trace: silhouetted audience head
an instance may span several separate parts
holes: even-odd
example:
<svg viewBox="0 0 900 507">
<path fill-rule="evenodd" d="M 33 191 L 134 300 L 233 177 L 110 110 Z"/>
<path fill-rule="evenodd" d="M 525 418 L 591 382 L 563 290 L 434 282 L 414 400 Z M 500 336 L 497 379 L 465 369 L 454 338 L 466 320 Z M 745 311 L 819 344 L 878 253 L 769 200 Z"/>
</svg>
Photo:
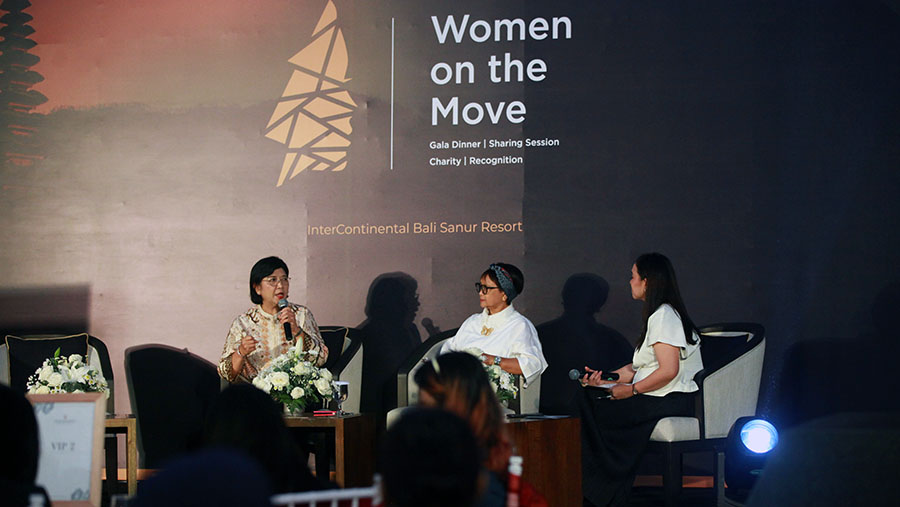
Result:
<svg viewBox="0 0 900 507">
<path fill-rule="evenodd" d="M 562 296 L 563 306 L 566 312 L 591 315 L 598 312 L 607 300 L 609 292 L 609 283 L 601 277 L 590 273 L 579 273 L 569 277 L 563 287 Z"/>
<path fill-rule="evenodd" d="M 269 506 L 271 493 L 270 485 L 265 473 L 257 462 L 245 454 L 232 449 L 209 449 L 179 458 L 169 463 L 167 467 L 145 481 L 141 482 L 135 499 L 128 504 L 137 507 L 165 506 L 170 507 L 212 505 Z"/>
<path fill-rule="evenodd" d="M 13 390 L 6 385 L 0 384 L 0 425 L 0 447 L 3 451 L 4 459 L 0 459 L 0 502 L 4 505 L 28 505 L 28 495 L 34 488 L 38 467 L 38 461 L 40 453 L 38 424 L 31 404 L 24 395 Z"/>
<path fill-rule="evenodd" d="M 505 430 L 503 413 L 486 373 L 480 361 L 470 354 L 463 352 L 452 352 L 441 355 L 426 363 L 416 372 L 414 379 L 419 388 L 419 402 L 426 406 L 432 406 L 445 409 L 467 420 L 486 456 L 486 465 L 489 470 L 500 472 L 505 471 L 511 452 L 511 445 Z"/>
<path fill-rule="evenodd" d="M 405 411 L 401 417 L 385 434 L 380 455 L 379 468 L 382 474 L 385 505 L 396 507 L 464 507 L 473 505 L 483 489 L 486 479 L 477 442 L 468 424 L 456 415 L 444 410 L 418 407 Z"/>
<path fill-rule="evenodd" d="M 295 440 L 283 422 L 283 408 L 261 390 L 249 384 L 236 384 L 230 386 L 220 393 L 213 402 L 204 425 L 203 442 L 206 447 L 220 447 L 238 450 L 255 459 L 263 468 L 270 480 L 275 493 L 293 492 L 322 489 L 323 485 L 313 477 L 301 455 Z"/>
</svg>

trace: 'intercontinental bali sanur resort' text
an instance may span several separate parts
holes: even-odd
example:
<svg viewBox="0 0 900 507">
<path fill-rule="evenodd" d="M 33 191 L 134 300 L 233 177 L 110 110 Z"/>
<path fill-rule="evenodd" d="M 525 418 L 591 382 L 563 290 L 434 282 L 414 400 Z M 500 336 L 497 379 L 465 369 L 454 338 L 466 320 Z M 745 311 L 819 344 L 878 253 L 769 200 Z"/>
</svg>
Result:
<svg viewBox="0 0 900 507">
<path fill-rule="evenodd" d="M 442 221 L 432 221 L 428 222 L 409 222 L 384 225 L 362 224 L 355 225 L 347 224 L 338 224 L 329 226 L 321 225 L 307 225 L 307 236 L 350 236 L 383 235 L 432 234 L 487 233 L 502 233 L 523 232 L 523 221 L 509 222 L 496 222 L 488 221 L 457 223 Z"/>
</svg>

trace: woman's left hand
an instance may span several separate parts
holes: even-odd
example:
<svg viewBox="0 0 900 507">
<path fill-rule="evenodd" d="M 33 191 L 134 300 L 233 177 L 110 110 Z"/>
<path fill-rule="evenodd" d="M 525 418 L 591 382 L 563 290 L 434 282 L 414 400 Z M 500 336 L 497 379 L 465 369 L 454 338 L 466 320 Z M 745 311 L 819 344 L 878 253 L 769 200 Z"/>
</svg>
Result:
<svg viewBox="0 0 900 507">
<path fill-rule="evenodd" d="M 623 384 L 617 383 L 610 389 L 611 393 L 611 398 L 616 400 L 620 400 L 632 397 L 633 395 L 632 390 L 632 386 L 629 384 Z"/>
<path fill-rule="evenodd" d="M 284 307 L 277 315 L 278 321 L 282 324 L 289 323 L 291 327 L 291 332 L 293 337 L 296 338 L 298 335 L 300 330 L 295 318 L 294 313 L 289 307 Z"/>
</svg>

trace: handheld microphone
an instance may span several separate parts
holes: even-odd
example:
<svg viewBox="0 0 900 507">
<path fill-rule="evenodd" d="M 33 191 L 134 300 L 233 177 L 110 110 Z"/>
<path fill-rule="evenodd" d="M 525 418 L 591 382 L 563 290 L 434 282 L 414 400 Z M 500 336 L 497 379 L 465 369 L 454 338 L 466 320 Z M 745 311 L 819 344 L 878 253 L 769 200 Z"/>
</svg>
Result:
<svg viewBox="0 0 900 507">
<path fill-rule="evenodd" d="M 568 374 L 569 378 L 576 381 L 581 379 L 586 373 L 578 369 L 571 369 Z M 611 381 L 617 381 L 619 378 L 619 374 L 612 372 L 605 372 L 601 376 L 602 380 Z"/>
<path fill-rule="evenodd" d="M 293 339 L 290 323 L 286 322 L 283 325 L 286 340 L 289 341 Z M 279 312 L 283 309 L 289 307 L 290 304 L 286 298 L 284 299 L 280 299 L 277 303 L 277 305 Z"/>
</svg>

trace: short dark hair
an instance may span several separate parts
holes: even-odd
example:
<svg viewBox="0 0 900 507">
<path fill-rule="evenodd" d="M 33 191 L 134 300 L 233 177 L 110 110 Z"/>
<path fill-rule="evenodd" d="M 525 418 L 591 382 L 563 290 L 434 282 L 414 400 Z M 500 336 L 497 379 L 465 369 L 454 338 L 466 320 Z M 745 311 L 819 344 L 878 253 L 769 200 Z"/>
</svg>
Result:
<svg viewBox="0 0 900 507">
<path fill-rule="evenodd" d="M 502 263 L 495 263 L 495 264 L 505 270 L 509 275 L 513 283 L 513 285 L 516 291 L 516 296 L 520 295 L 523 291 L 524 287 L 524 276 L 521 270 L 512 264 Z M 499 287 L 499 281 L 496 275 L 492 269 L 488 268 L 485 272 L 483 272 L 480 278 L 487 277 Z M 510 303 L 513 298 L 508 297 Z"/>
<path fill-rule="evenodd" d="M 284 270 L 286 275 L 289 275 L 289 270 L 285 262 L 281 259 L 275 256 L 271 256 L 258 260 L 251 269 L 249 283 L 249 292 L 251 301 L 256 304 L 262 303 L 262 297 L 255 292 L 255 287 L 261 284 L 262 279 L 270 275 L 276 270 L 280 268 Z"/>
<path fill-rule="evenodd" d="M 395 424 L 386 432 L 380 455 L 380 468 L 383 479 L 386 504 L 401 507 L 460 507 L 474 505 L 480 493 L 479 479 L 484 473 L 476 440 L 467 423 L 455 414 L 444 410 L 417 407 L 408 409 Z"/>
</svg>

